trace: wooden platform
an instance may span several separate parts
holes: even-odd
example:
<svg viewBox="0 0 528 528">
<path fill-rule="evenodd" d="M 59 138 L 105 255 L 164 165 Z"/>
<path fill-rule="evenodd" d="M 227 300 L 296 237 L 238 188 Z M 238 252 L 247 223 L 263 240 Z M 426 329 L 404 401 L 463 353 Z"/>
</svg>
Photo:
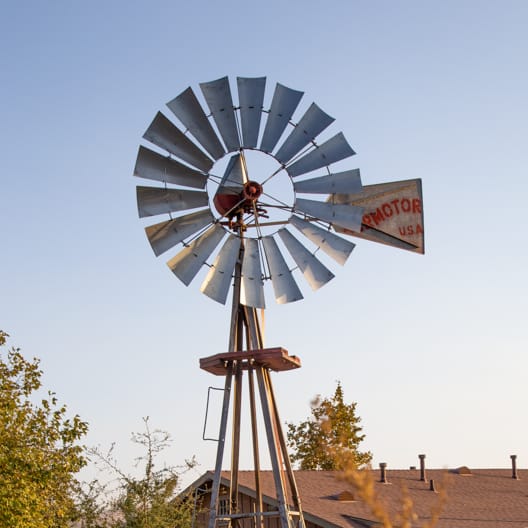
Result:
<svg viewBox="0 0 528 528">
<path fill-rule="evenodd" d="M 200 368 L 216 375 L 225 376 L 227 373 L 228 362 L 237 361 L 242 363 L 242 368 L 246 370 L 254 366 L 261 366 L 276 371 L 282 371 L 295 369 L 301 367 L 301 360 L 296 356 L 290 356 L 285 349 L 279 347 L 275 348 L 270 348 L 254 350 L 233 352 L 222 353 L 200 359 Z"/>
</svg>

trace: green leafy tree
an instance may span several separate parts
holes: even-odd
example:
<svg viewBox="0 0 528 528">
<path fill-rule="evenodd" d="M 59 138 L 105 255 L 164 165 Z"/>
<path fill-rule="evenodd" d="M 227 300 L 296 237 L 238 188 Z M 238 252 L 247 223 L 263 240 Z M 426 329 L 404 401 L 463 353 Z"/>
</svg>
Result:
<svg viewBox="0 0 528 528">
<path fill-rule="evenodd" d="M 289 423 L 287 433 L 288 445 L 293 451 L 291 458 L 292 462 L 298 462 L 301 470 L 335 470 L 351 465 L 358 467 L 368 465 L 372 458 L 372 453 L 359 451 L 359 445 L 365 437 L 359 424 L 361 420 L 356 414 L 356 403 L 346 404 L 343 397 L 343 391 L 339 381 L 334 394 L 331 398 L 322 399 L 319 395 L 312 403 L 311 418 L 301 422 L 297 425 Z"/>
<path fill-rule="evenodd" d="M 88 528 L 177 528 L 190 526 L 194 507 L 192 497 L 181 496 L 178 488 L 181 472 L 177 467 L 157 466 L 157 456 L 170 445 L 171 439 L 167 432 L 159 430 L 150 430 L 148 418 L 144 418 L 145 432 L 132 434 L 132 442 L 141 446 L 146 452 L 136 460 L 136 465 L 142 468 L 142 476 L 136 477 L 121 470 L 113 455 L 113 445 L 107 453 L 102 453 L 100 449 L 92 449 L 91 453 L 95 460 L 116 477 L 117 483 L 113 499 L 107 490 L 102 490 L 106 495 L 100 499 L 105 503 L 103 509 L 100 509 L 101 501 L 93 501 L 93 491 L 96 487 L 93 482 L 82 497 L 84 501 L 80 505 L 85 515 L 81 515 L 82 525 Z M 187 470 L 195 466 L 195 460 L 185 461 Z"/>
<path fill-rule="evenodd" d="M 83 454 L 84 448 L 77 442 L 87 433 L 87 424 L 78 417 L 68 418 L 66 406 L 59 404 L 54 394 L 48 391 L 47 397 L 38 401 L 37 392 L 41 387 L 41 372 L 38 359 L 26 360 L 17 348 L 5 349 L 7 333 L 0 331 L 0 527 L 21 528 L 60 528 L 69 526 L 74 510 L 72 491 L 76 482 L 75 475 L 85 464 Z"/>
</svg>

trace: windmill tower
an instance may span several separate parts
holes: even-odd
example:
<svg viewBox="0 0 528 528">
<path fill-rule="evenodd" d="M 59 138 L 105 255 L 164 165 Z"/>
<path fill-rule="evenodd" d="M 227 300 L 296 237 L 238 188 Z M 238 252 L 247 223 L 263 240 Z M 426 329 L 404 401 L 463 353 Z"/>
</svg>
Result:
<svg viewBox="0 0 528 528">
<path fill-rule="evenodd" d="M 300 360 L 281 348 L 266 348 L 258 311 L 265 308 L 265 282 L 271 282 L 276 303 L 284 304 L 304 298 L 294 275 L 301 274 L 314 291 L 335 277 L 325 261 L 343 265 L 356 245 L 342 235 L 351 235 L 423 254 L 424 250 L 421 180 L 414 180 L 362 186 L 359 168 L 335 172 L 331 166 L 356 154 L 341 132 L 321 141 L 317 140 L 335 120 L 312 102 L 296 122 L 292 121 L 304 93 L 276 83 L 269 108 L 264 110 L 266 78 L 236 78 L 238 101 L 235 105 L 228 77 L 200 84 L 204 105 L 190 86 L 167 104 L 174 117 L 170 119 L 159 111 L 143 136 L 151 145 L 139 147 L 134 176 L 158 182 L 157 186 L 137 186 L 139 217 L 168 215 L 168 219 L 145 228 L 147 237 L 156 256 L 179 247 L 166 264 L 186 286 L 206 267 L 207 271 L 200 288 L 205 295 L 225 305 L 232 290 L 228 351 L 200 359 L 200 368 L 226 378 L 211 499 L 209 528 L 222 524 L 263 527 L 268 517 L 278 517 L 282 528 L 304 527 L 302 506 L 289 457 L 270 374 L 300 367 Z M 243 511 L 238 502 L 238 481 L 243 377 L 248 380 L 256 497 L 252 511 Z M 257 401 L 260 405 L 279 507 L 275 512 L 264 511 L 260 486 L 259 436 L 257 429 Z M 228 508 L 219 507 L 219 493 L 229 411 L 232 404 L 231 483 Z M 274 167 L 267 172 L 250 164 L 255 153 L 272 161 Z"/>
</svg>

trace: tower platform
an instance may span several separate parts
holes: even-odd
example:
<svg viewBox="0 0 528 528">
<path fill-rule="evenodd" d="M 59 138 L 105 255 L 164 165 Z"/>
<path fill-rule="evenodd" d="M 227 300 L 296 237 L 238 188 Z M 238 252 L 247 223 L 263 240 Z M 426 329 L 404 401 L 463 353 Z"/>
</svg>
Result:
<svg viewBox="0 0 528 528">
<path fill-rule="evenodd" d="M 222 376 L 227 376 L 229 363 L 235 361 L 239 364 L 242 370 L 247 370 L 256 366 L 260 366 L 275 371 L 283 371 L 295 369 L 301 367 L 301 361 L 299 357 L 293 355 L 289 355 L 287 350 L 280 347 L 251 350 L 238 351 L 222 353 L 200 359 L 200 368 L 215 375 Z"/>
</svg>

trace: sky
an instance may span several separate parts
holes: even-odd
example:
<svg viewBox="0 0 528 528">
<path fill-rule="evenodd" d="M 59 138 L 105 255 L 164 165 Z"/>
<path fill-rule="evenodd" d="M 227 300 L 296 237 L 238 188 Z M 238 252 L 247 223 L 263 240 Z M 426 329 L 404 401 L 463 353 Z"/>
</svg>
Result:
<svg viewBox="0 0 528 528">
<path fill-rule="evenodd" d="M 142 417 L 149 416 L 151 426 L 171 432 L 174 442 L 162 461 L 175 466 L 195 455 L 199 464 L 190 480 L 214 466 L 216 443 L 202 440 L 208 386 L 221 387 L 224 380 L 200 370 L 197 359 L 227 351 L 230 310 L 199 293 L 199 281 L 186 288 L 152 252 L 137 214 L 133 168 L 142 136 L 156 112 L 187 87 L 222 77 L 268 77 L 267 102 L 276 82 L 304 92 L 303 105 L 315 102 L 336 120 L 331 130 L 343 132 L 357 154 L 348 168 L 360 168 L 363 185 L 421 177 L 423 186 L 426 254 L 422 256 L 359 239 L 350 260 L 327 286 L 296 303 L 276 306 L 270 298 L 266 312 L 266 346 L 280 346 L 302 359 L 302 369 L 272 375 L 282 421 L 296 423 L 308 417 L 314 395 L 330 396 L 340 380 L 347 401 L 355 402 L 366 437 L 361 447 L 373 453 L 373 463 L 386 462 L 389 469 L 418 465 L 418 453 L 426 453 L 428 467 L 509 467 L 509 454 L 517 454 L 519 467 L 528 467 L 526 404 L 528 281 L 527 235 L 528 95 L 528 4 L 523 1 L 364 1 L 214 2 L 140 1 L 44 2 L 2 2 L 0 21 L 0 119 L 0 228 L 0 326 L 27 357 L 40 357 L 44 385 L 91 425 L 87 445 L 116 446 L 116 454 L 126 468 L 136 453 L 129 443 L 130 432 L 142 430 Z M 213 405 L 206 428 L 213 436 L 219 419 Z M 249 448 L 244 446 L 241 465 L 250 469 Z"/>
</svg>

